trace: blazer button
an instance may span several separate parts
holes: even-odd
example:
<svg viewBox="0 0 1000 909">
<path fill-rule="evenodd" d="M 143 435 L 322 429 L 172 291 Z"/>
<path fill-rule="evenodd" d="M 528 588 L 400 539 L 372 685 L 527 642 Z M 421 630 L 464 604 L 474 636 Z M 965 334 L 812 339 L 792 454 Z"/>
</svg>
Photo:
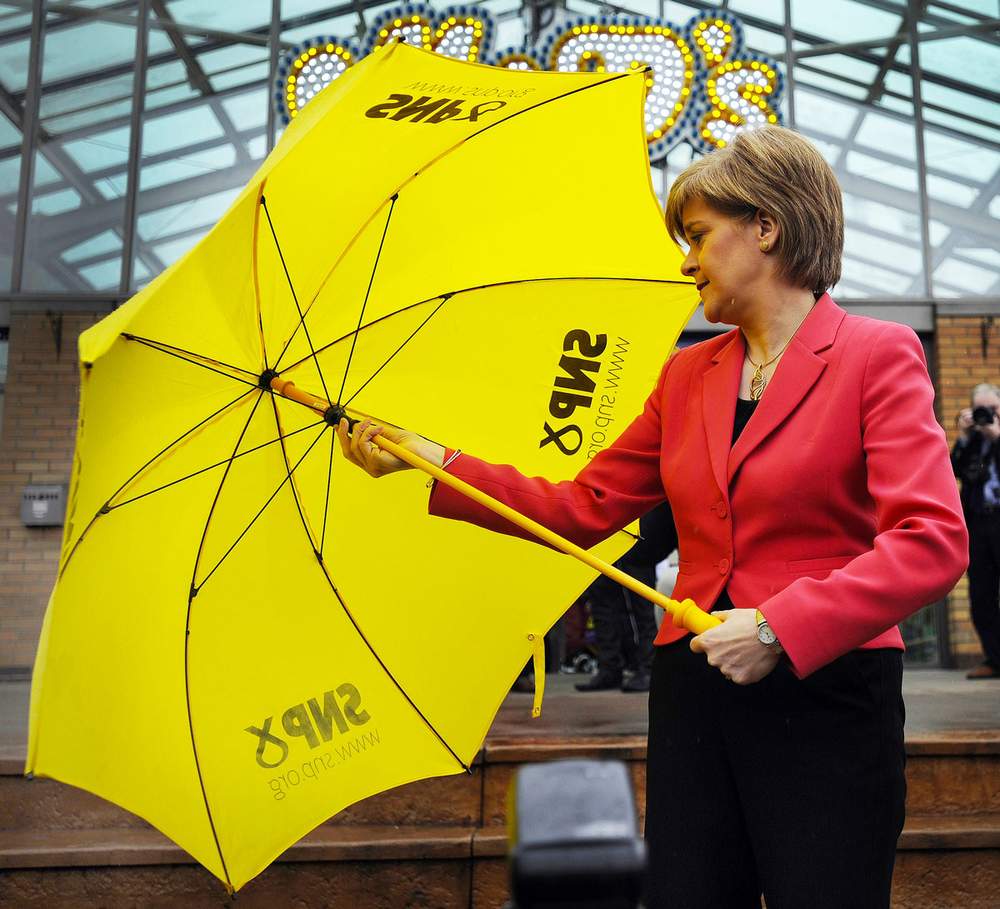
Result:
<svg viewBox="0 0 1000 909">
<path fill-rule="evenodd" d="M 725 519 L 727 516 L 727 510 L 726 506 L 724 502 L 720 502 L 716 507 L 716 511 L 720 519 Z"/>
<path fill-rule="evenodd" d="M 719 573 L 723 575 L 727 574 L 729 570 L 730 566 L 729 560 L 724 558 L 725 559 L 720 560 L 718 564 Z"/>
</svg>

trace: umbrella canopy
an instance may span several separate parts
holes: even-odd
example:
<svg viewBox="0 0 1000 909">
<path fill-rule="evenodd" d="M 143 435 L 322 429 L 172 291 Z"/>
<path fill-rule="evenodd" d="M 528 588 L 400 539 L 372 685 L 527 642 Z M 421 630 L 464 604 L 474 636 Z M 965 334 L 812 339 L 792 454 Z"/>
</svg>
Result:
<svg viewBox="0 0 1000 909">
<path fill-rule="evenodd" d="M 375 482 L 338 456 L 333 430 L 315 411 L 271 391 L 275 375 L 329 402 L 554 479 L 572 476 L 637 414 L 696 299 L 678 278 L 679 254 L 667 238 L 649 176 L 643 124 L 644 76 L 517 72 L 469 64 L 397 44 L 353 67 L 306 107 L 219 224 L 194 250 L 80 339 L 81 399 L 75 464 L 58 579 L 45 618 L 33 680 L 27 769 L 92 791 L 147 819 L 232 888 L 238 888 L 313 827 L 358 799 L 412 780 L 467 771 L 510 684 L 542 635 L 595 576 L 593 569 L 544 547 L 426 516 L 426 481 L 415 472 Z M 610 562 L 634 541 L 623 531 L 597 549 Z"/>
</svg>

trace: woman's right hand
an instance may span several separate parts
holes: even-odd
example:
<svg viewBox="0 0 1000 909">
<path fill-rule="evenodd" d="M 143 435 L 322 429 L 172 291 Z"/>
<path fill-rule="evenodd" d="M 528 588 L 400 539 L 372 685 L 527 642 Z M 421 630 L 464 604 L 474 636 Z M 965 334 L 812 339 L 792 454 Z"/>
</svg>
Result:
<svg viewBox="0 0 1000 909">
<path fill-rule="evenodd" d="M 441 466 L 444 459 L 444 448 L 427 440 L 415 433 L 389 426 L 382 426 L 366 418 L 355 425 L 353 433 L 349 433 L 347 419 L 341 419 L 337 426 L 337 433 L 343 454 L 348 461 L 360 467 L 373 477 L 379 477 L 402 470 L 409 469 L 411 465 L 379 447 L 373 438 L 378 435 L 424 458 L 437 466 Z"/>
</svg>

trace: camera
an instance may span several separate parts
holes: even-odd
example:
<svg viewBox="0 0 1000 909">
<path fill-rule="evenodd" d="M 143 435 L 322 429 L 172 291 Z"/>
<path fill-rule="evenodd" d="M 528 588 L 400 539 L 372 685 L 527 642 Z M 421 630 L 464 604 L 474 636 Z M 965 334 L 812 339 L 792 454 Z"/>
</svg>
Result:
<svg viewBox="0 0 1000 909">
<path fill-rule="evenodd" d="M 972 414 L 973 423 L 977 426 L 983 426 L 993 424 L 996 411 L 992 408 L 984 406 L 978 406 L 973 409 Z"/>
<path fill-rule="evenodd" d="M 629 772 L 623 762 L 582 759 L 570 759 L 522 766 L 508 792 L 509 866 L 512 900 L 505 909 L 638 909 L 646 870 L 646 848 L 637 831 L 638 821 Z"/>
</svg>

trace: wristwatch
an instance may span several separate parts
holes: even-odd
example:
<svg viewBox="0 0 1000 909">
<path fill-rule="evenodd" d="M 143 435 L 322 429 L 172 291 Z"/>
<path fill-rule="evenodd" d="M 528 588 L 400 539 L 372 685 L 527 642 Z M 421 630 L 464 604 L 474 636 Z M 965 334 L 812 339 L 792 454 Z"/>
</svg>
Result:
<svg viewBox="0 0 1000 909">
<path fill-rule="evenodd" d="M 763 615 L 758 608 L 756 612 L 757 634 L 758 640 L 764 645 L 779 653 L 783 653 L 783 649 L 774 632 Z"/>
</svg>

